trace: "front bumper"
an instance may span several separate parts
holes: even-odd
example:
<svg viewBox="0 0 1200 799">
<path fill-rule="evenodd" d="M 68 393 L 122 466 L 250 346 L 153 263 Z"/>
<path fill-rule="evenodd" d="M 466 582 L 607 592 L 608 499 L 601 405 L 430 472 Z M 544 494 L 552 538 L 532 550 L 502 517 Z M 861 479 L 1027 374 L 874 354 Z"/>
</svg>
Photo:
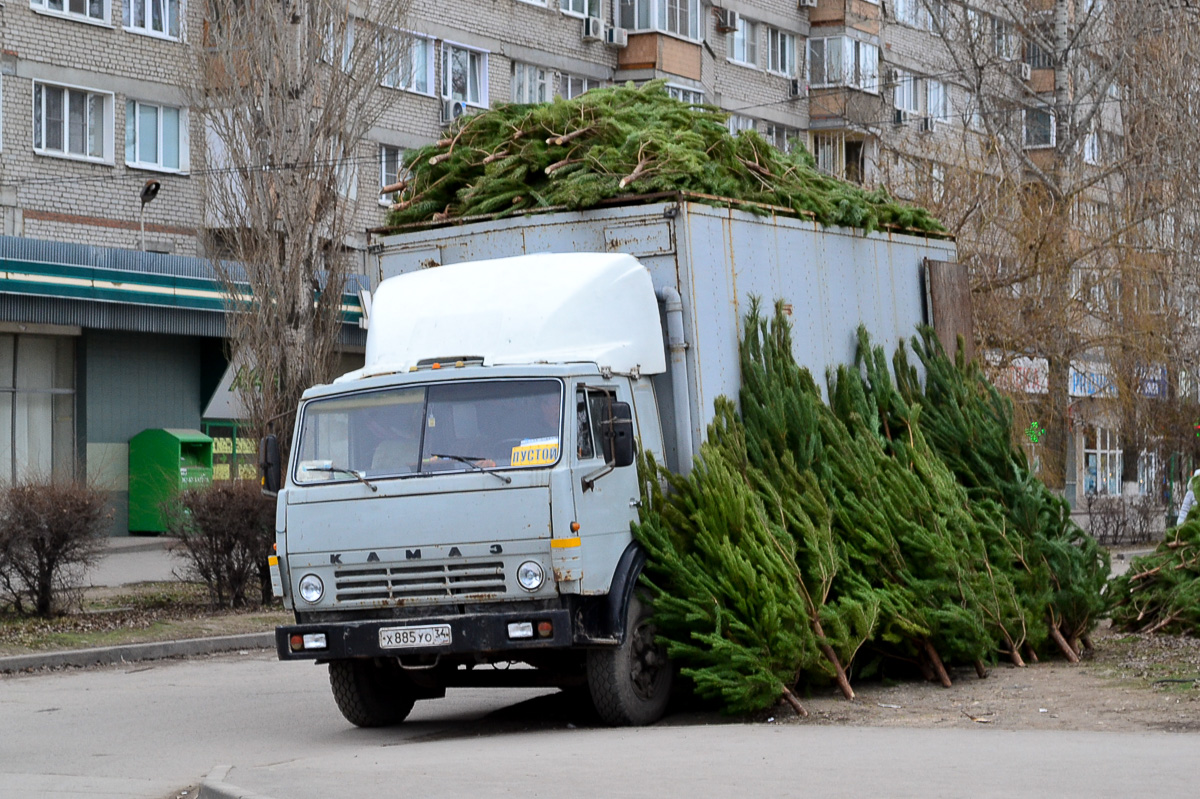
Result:
<svg viewBox="0 0 1200 799">
<path fill-rule="evenodd" d="M 546 609 L 437 617 L 300 624 L 276 628 L 275 638 L 278 657 L 282 660 L 329 660 L 359 657 L 394 657 L 406 655 L 494 653 L 519 650 L 565 648 L 573 644 L 571 613 L 565 609 Z M 386 649 L 380 646 L 380 629 L 387 628 L 422 627 L 441 624 L 450 625 L 450 644 Z M 532 622 L 534 629 L 544 620 L 552 624 L 552 635 L 545 637 L 510 639 L 508 632 L 509 623 Z M 325 634 L 326 648 L 294 651 L 289 643 L 294 635 Z"/>
</svg>

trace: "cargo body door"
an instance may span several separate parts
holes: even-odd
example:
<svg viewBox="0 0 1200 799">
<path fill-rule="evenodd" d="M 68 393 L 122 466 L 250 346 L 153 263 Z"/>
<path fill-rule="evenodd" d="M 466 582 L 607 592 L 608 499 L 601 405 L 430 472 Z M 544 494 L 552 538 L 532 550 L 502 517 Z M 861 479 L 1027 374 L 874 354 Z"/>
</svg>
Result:
<svg viewBox="0 0 1200 799">
<path fill-rule="evenodd" d="M 605 423 L 611 416 L 613 402 L 630 402 L 628 383 L 599 385 L 578 382 L 573 394 L 574 446 L 570 454 L 572 490 L 575 506 L 575 520 L 580 528 L 571 538 L 554 541 L 554 566 L 558 580 L 581 580 L 581 593 L 606 593 L 618 560 L 631 539 L 630 522 L 637 519 L 639 492 L 636 463 L 616 468 L 606 456 Z"/>
</svg>

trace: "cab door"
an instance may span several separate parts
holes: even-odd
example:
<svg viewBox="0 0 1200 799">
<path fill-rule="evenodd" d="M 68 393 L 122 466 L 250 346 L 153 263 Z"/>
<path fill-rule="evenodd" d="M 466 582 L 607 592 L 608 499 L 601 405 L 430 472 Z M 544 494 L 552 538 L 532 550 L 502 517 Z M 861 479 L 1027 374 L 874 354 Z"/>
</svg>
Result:
<svg viewBox="0 0 1200 799">
<path fill-rule="evenodd" d="M 618 560 L 631 540 L 630 522 L 638 519 L 639 491 L 636 463 L 617 467 L 606 455 L 604 423 L 611 416 L 613 402 L 630 403 L 632 398 L 627 383 L 592 382 L 580 381 L 573 386 L 574 430 L 574 445 L 570 454 L 572 490 L 575 506 L 575 520 L 579 526 L 573 546 L 558 546 L 555 551 L 555 570 L 562 568 L 582 581 L 582 593 L 603 593 L 607 591 Z M 568 426 L 573 423 L 569 413 Z"/>
</svg>

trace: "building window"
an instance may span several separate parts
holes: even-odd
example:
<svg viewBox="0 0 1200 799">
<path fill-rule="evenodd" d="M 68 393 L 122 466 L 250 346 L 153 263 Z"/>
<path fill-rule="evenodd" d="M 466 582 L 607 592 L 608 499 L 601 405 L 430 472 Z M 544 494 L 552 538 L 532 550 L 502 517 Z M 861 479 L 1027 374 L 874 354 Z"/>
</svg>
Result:
<svg viewBox="0 0 1200 799">
<path fill-rule="evenodd" d="M 521 62 L 513 62 L 512 95 L 512 102 L 524 104 L 540 103 L 548 101 L 548 81 L 547 72 L 544 68 Z"/>
<path fill-rule="evenodd" d="M 894 15 L 897 21 L 910 26 L 933 32 L 941 30 L 945 20 L 946 11 L 944 2 L 940 0 L 893 0 Z"/>
<path fill-rule="evenodd" d="M 895 69 L 895 85 L 893 91 L 893 97 L 894 107 L 904 115 L 915 114 L 919 112 L 918 93 L 919 79 L 910 72 L 900 69 Z M 898 121 L 903 121 L 905 116 L 900 116 Z"/>
<path fill-rule="evenodd" d="M 596 88 L 600 88 L 602 84 L 598 79 L 582 77 L 563 73 L 560 78 L 559 91 L 559 95 L 565 99 L 572 99 L 586 92 Z"/>
<path fill-rule="evenodd" d="M 873 93 L 878 92 L 878 45 L 844 37 L 808 40 L 808 58 L 810 82 L 814 87 L 827 86 L 849 86 Z"/>
<path fill-rule="evenodd" d="M 73 476 L 75 459 L 75 339 L 71 337 L 0 334 L 0 483 Z"/>
<path fill-rule="evenodd" d="M 125 155 L 127 165 L 142 168 L 182 171 L 187 168 L 186 127 L 186 114 L 177 108 L 128 100 L 126 104 Z"/>
<path fill-rule="evenodd" d="M 1101 161 L 1100 135 L 1097 130 L 1093 129 L 1086 134 L 1083 143 L 1083 160 L 1090 165 L 1099 165 Z"/>
<path fill-rule="evenodd" d="M 487 53 L 469 49 L 449 43 L 442 43 L 442 95 L 444 99 L 457 100 L 473 106 L 486 107 L 488 101 L 487 94 Z"/>
<path fill-rule="evenodd" d="M 124 29 L 178 40 L 180 36 L 181 0 L 123 0 Z"/>
<path fill-rule="evenodd" d="M 339 195 L 350 200 L 356 200 L 359 173 L 358 168 L 359 162 L 353 146 L 345 147 L 339 142 L 334 141 L 331 145 L 329 151 L 336 189 Z"/>
<path fill-rule="evenodd" d="M 1053 113 L 1047 110 L 1039 109 L 1025 109 L 1024 114 L 1024 143 L 1027 148 L 1055 147 L 1056 137 Z"/>
<path fill-rule="evenodd" d="M 757 46 L 758 28 L 757 24 L 744 18 L 739 15 L 736 29 L 726 35 L 727 49 L 727 57 L 734 62 L 751 66 L 757 66 Z"/>
<path fill-rule="evenodd" d="M 755 119 L 737 114 L 732 114 L 728 117 L 727 124 L 728 129 L 731 135 L 736 135 L 739 131 L 756 129 Z"/>
<path fill-rule="evenodd" d="M 322 60 L 331 65 L 339 61 L 343 71 L 351 72 L 353 67 L 352 60 L 354 56 L 355 33 L 355 22 L 353 17 L 349 15 L 342 17 L 336 15 L 328 21 L 327 30 L 323 45 Z M 339 28 L 342 30 L 339 36 Z"/>
<path fill-rule="evenodd" d="M 109 17 L 108 0 L 30 0 L 31 8 L 41 12 L 88 21 L 107 23 Z"/>
<path fill-rule="evenodd" d="M 430 39 L 414 35 L 393 33 L 381 34 L 380 41 L 381 66 L 383 75 L 382 86 L 428 95 L 432 93 L 433 55 L 433 45 Z"/>
<path fill-rule="evenodd" d="M 947 96 L 945 84 L 940 81 L 930 79 L 926 79 L 925 83 L 926 91 L 926 117 L 935 120 L 944 120 L 948 117 Z"/>
<path fill-rule="evenodd" d="M 560 7 L 563 12 L 570 15 L 579 16 L 600 17 L 600 11 L 599 0 L 560 0 Z"/>
<path fill-rule="evenodd" d="M 1110 429 L 1088 425 L 1083 429 L 1083 480 L 1085 494 L 1117 495 L 1121 493 L 1122 454 L 1117 433 Z"/>
<path fill-rule="evenodd" d="M 400 172 L 404 165 L 402 148 L 395 146 L 380 144 L 380 188 L 395 184 L 400 178 Z M 391 194 L 380 194 L 379 203 L 385 206 L 390 206 L 392 199 Z"/>
<path fill-rule="evenodd" d="M 111 94 L 34 82 L 34 150 L 40 154 L 57 155 L 95 160 L 107 160 L 111 158 Z"/>
<path fill-rule="evenodd" d="M 671 85 L 665 87 L 668 94 L 672 98 L 691 105 L 701 105 L 704 101 L 704 95 L 702 91 L 695 90 Z"/>
<path fill-rule="evenodd" d="M 700 0 L 618 0 L 617 15 L 621 27 L 631 30 L 657 30 L 696 40 L 700 39 L 699 25 L 700 13 Z"/>
<path fill-rule="evenodd" d="M 814 156 L 818 170 L 835 177 L 862 184 L 865 172 L 865 148 L 862 140 L 846 140 L 844 133 L 838 132 L 811 134 L 811 150 Z"/>
<path fill-rule="evenodd" d="M 768 49 L 768 57 L 767 68 L 770 72 L 790 77 L 795 75 L 795 38 L 792 34 L 770 27 L 767 29 Z"/>
<path fill-rule="evenodd" d="M 783 125 L 768 122 L 764 124 L 763 134 L 765 139 L 779 150 L 790 153 L 793 149 L 794 143 L 798 138 L 800 133 L 798 129 Z"/>
<path fill-rule="evenodd" d="M 1054 57 L 1052 52 L 1044 49 L 1034 41 L 1030 40 L 1025 43 L 1025 62 L 1029 65 L 1031 69 L 1052 69 L 1054 65 Z"/>
</svg>

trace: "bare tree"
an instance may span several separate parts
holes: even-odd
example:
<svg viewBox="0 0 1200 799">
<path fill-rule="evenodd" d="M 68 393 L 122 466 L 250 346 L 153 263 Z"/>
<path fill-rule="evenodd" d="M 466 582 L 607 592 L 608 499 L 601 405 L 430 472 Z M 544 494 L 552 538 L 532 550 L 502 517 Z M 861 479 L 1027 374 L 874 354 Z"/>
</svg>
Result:
<svg viewBox="0 0 1200 799">
<path fill-rule="evenodd" d="M 239 356 L 259 371 L 261 391 L 241 392 L 250 420 L 260 431 L 274 421 L 286 454 L 293 422 L 290 415 L 304 389 L 332 377 L 341 323 L 343 291 L 355 258 L 346 241 L 355 231 L 357 162 L 367 134 L 392 102 L 384 83 L 395 85 L 405 63 L 406 38 L 401 32 L 407 6 L 403 0 L 284 0 L 209 0 L 203 37 L 194 47 L 194 81 L 189 90 L 191 105 L 203 115 L 207 148 L 206 225 L 217 270 L 230 295 L 230 339 Z"/>
<path fill-rule="evenodd" d="M 914 147 L 909 129 L 888 130 L 883 146 L 894 153 L 889 179 L 910 186 L 913 197 L 933 208 L 958 236 L 960 256 L 971 268 L 979 342 L 1001 368 L 1019 358 L 1044 360 L 1046 395 L 1017 396 L 1027 420 L 1040 421 L 1043 476 L 1051 487 L 1064 487 L 1069 430 L 1090 410 L 1122 433 L 1124 481 L 1136 483 L 1139 452 L 1157 445 L 1167 424 L 1163 398 L 1146 387 L 1172 360 L 1172 338 L 1181 321 L 1171 294 L 1191 260 L 1163 239 L 1165 204 L 1161 185 L 1148 182 L 1145 161 L 1154 157 L 1131 135 L 1134 76 L 1149 69 L 1163 83 L 1180 80 L 1158 37 L 1178 10 L 1161 3 L 1164 19 L 1153 20 L 1143 5 L 1083 0 L 994 0 L 971 5 L 920 0 L 935 25 L 940 45 L 928 68 L 953 89 L 962 126 Z M 1097 393 L 1117 401 L 1072 404 L 1068 380 L 1072 365 L 1093 373 Z M 1152 124 L 1179 128 L 1182 120 L 1159 113 Z M 1143 77 L 1143 95 L 1159 92 Z"/>
</svg>

